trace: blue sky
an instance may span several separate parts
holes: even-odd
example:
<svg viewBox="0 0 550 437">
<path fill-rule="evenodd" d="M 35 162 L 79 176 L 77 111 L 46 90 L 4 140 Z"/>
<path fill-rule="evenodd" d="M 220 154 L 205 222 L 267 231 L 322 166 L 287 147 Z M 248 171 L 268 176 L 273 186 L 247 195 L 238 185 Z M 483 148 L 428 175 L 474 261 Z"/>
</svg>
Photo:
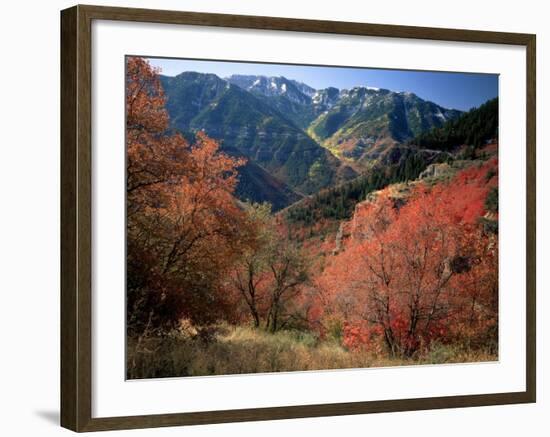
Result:
<svg viewBox="0 0 550 437">
<path fill-rule="evenodd" d="M 498 95 L 498 75 L 490 74 L 457 73 L 417 71 L 338 67 L 327 67 L 236 62 L 187 60 L 173 59 L 148 58 L 152 65 L 160 67 L 164 75 L 174 76 L 184 71 L 192 71 L 215 74 L 222 78 L 235 74 L 243 74 L 273 76 L 282 76 L 302 82 L 314 88 L 319 89 L 331 86 L 341 89 L 357 86 L 369 86 L 389 89 L 395 91 L 411 91 L 426 100 L 432 101 L 444 107 L 465 110 L 475 107 Z"/>
</svg>

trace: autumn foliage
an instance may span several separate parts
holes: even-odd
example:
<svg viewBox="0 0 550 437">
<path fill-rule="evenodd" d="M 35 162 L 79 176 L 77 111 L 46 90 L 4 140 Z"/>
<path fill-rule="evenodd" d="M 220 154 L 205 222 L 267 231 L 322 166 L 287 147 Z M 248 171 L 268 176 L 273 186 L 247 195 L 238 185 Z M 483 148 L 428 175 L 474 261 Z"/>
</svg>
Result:
<svg viewBox="0 0 550 437">
<path fill-rule="evenodd" d="M 218 143 L 199 130 L 192 142 L 170 128 L 165 96 L 156 70 L 140 57 L 128 57 L 126 74 L 127 328 L 131 343 L 129 375 L 148 374 L 166 376 L 161 370 L 140 373 L 138 361 L 148 352 L 144 344 L 155 339 L 176 338 L 196 353 L 198 338 L 205 350 L 221 350 L 218 360 L 229 359 L 223 347 L 212 346 L 219 336 L 218 326 L 246 327 L 261 334 L 262 342 L 283 332 L 311 336 L 314 347 L 322 343 L 335 346 L 333 362 L 319 365 L 334 367 L 349 359 L 350 365 L 370 365 L 373 356 L 401 360 L 419 360 L 437 345 L 458 345 L 465 350 L 482 350 L 494 357 L 498 352 L 498 163 L 496 157 L 467 162 L 444 181 L 409 180 L 364 194 L 363 184 L 356 195 L 368 198 L 346 208 L 346 214 L 337 221 L 320 217 L 307 229 L 280 214 L 274 215 L 269 204 L 253 204 L 236 199 L 235 191 L 245 159 L 225 154 Z M 326 362 L 323 350 L 311 352 L 321 364 Z M 387 178 L 380 179 L 367 186 L 376 190 Z M 486 147 L 483 158 L 496 155 Z M 285 353 L 296 349 L 291 344 Z M 266 368 L 273 368 L 273 359 Z"/>
<path fill-rule="evenodd" d="M 200 132 L 194 144 L 189 144 L 180 134 L 168 134 L 168 116 L 164 108 L 165 98 L 155 71 L 142 58 L 129 58 L 127 68 L 126 93 L 127 125 L 127 206 L 128 327 L 139 332 L 156 327 L 175 325 L 182 318 L 189 318 L 198 323 L 213 322 L 229 303 L 224 294 L 219 292 L 220 280 L 230 267 L 233 255 L 240 252 L 247 243 L 244 233 L 247 227 L 247 215 L 238 207 L 232 194 L 235 188 L 238 167 L 245 161 L 232 158 L 220 152 L 218 144 Z"/>
<path fill-rule="evenodd" d="M 486 204 L 487 195 L 497 182 L 496 159 L 458 173 L 449 183 L 429 187 L 421 183 L 414 187 L 406 200 L 393 197 L 389 189 L 381 191 L 375 200 L 368 202 L 357 210 L 352 222 L 351 238 L 344 251 L 334 257 L 319 279 L 319 285 L 322 289 L 327 318 L 338 316 L 343 322 L 343 343 L 351 349 L 365 347 L 379 352 L 383 349 L 392 355 L 412 356 L 435 341 L 444 343 L 456 340 L 483 343 L 492 340 L 496 349 L 496 329 L 498 313 L 498 236 L 485 228 L 483 217 L 487 215 Z"/>
</svg>

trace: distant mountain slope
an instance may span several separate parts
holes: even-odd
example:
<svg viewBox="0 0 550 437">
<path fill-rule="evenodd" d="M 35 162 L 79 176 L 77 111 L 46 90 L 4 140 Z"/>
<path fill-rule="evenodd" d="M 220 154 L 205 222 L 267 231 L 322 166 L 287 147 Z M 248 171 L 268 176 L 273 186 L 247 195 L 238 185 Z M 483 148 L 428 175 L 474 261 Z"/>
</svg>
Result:
<svg viewBox="0 0 550 437">
<path fill-rule="evenodd" d="M 271 175 L 254 161 L 249 159 L 244 166 L 239 168 L 239 181 L 236 190 L 237 197 L 244 201 L 251 201 L 260 203 L 265 202 L 269 202 L 272 206 L 272 211 L 277 211 L 300 200 L 302 196 L 294 191 L 287 185 Z M 226 146 L 223 151 L 229 155 L 238 156 L 243 156 L 238 150 Z"/>
<path fill-rule="evenodd" d="M 166 107 L 170 116 L 170 121 L 172 126 L 180 130 L 188 130 L 193 119 L 202 111 L 218 99 L 228 89 L 228 84 L 213 74 L 205 74 L 193 72 L 185 72 L 174 77 L 160 76 L 161 83 L 167 97 Z"/>
<path fill-rule="evenodd" d="M 281 76 L 277 77 L 272 77 L 249 75 L 233 75 L 225 79 L 230 83 L 234 84 L 247 91 L 264 95 L 270 97 L 279 96 L 283 96 L 294 102 L 302 104 L 311 104 L 311 97 L 315 94 L 316 90 L 307 85 Z"/>
<path fill-rule="evenodd" d="M 205 130 L 208 135 L 222 141 L 222 149 L 228 147 L 234 148 L 253 161 L 283 183 L 300 192 L 311 193 L 349 177 L 356 176 L 353 172 L 308 136 L 290 120 L 275 108 L 253 94 L 214 75 L 186 72 L 174 77 L 161 76 L 161 81 L 167 96 L 167 106 L 174 128 L 183 131 Z M 252 179 L 247 183 L 252 188 Z M 287 80 L 289 88 L 292 84 Z"/>
<path fill-rule="evenodd" d="M 463 145 L 479 148 L 488 140 L 492 140 L 498 137 L 498 132 L 499 114 L 498 110 L 499 104 L 498 97 L 486 102 L 478 108 L 475 108 L 455 119 L 439 127 L 421 133 L 409 141 L 409 143 L 422 147 L 440 150 L 452 150 Z"/>
<path fill-rule="evenodd" d="M 426 101 L 411 93 L 398 93 L 383 89 L 376 89 L 364 87 L 357 87 L 347 91 L 342 91 L 338 100 L 330 109 L 319 116 L 310 126 L 308 131 L 311 136 L 338 155 L 358 161 L 373 158 L 368 154 L 374 151 L 374 157 L 380 152 L 380 146 L 384 147 L 403 142 L 433 127 L 438 127 L 460 115 L 460 111 L 446 109 L 432 102 Z"/>
<path fill-rule="evenodd" d="M 317 142 L 330 150 L 337 156 L 353 161 L 365 162 L 376 160 L 389 146 L 406 141 L 434 127 L 438 127 L 460 115 L 460 111 L 447 109 L 407 92 L 401 93 L 370 87 L 356 87 L 350 90 L 339 90 L 335 88 L 316 90 L 302 83 L 282 77 L 271 77 L 248 75 L 234 75 L 227 78 L 228 81 L 251 93 L 278 111 L 300 128 L 305 130 Z"/>
<path fill-rule="evenodd" d="M 302 129 L 305 129 L 318 114 L 315 112 L 315 108 L 312 104 L 312 97 L 315 93 L 314 89 L 302 83 L 282 77 L 271 77 L 247 75 L 233 75 L 225 79 L 229 82 L 253 94 L 270 106 L 276 109 L 288 119 Z"/>
</svg>

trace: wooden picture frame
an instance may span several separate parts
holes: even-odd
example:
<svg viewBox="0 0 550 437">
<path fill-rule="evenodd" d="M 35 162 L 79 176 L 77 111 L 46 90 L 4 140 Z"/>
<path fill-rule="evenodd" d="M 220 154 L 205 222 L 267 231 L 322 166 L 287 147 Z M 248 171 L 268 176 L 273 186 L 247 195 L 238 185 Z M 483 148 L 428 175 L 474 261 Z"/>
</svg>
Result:
<svg viewBox="0 0 550 437">
<path fill-rule="evenodd" d="M 536 80 L 535 75 L 536 35 L 480 31 L 293 19 L 281 18 L 87 6 L 80 5 L 61 11 L 61 425 L 77 432 L 153 427 L 359 414 L 536 402 L 536 320 L 535 247 L 536 187 L 535 142 Z M 92 418 L 92 289 L 91 285 L 92 239 L 92 183 L 91 116 L 92 98 L 91 83 L 92 43 L 91 26 L 93 20 L 106 20 L 305 32 L 476 43 L 486 43 L 522 46 L 526 48 L 526 103 L 527 184 L 526 287 L 526 390 L 522 392 L 496 393 L 473 395 L 276 407 L 119 417 Z"/>
</svg>

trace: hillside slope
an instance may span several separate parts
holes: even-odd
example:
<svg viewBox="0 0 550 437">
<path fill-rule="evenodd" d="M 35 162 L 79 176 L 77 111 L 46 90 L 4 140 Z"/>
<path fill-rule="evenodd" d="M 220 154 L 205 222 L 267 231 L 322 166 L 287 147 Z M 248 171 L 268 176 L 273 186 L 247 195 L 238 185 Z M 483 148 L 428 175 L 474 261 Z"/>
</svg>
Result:
<svg viewBox="0 0 550 437">
<path fill-rule="evenodd" d="M 365 161 L 373 159 L 389 146 L 404 142 L 421 133 L 434 127 L 442 126 L 446 121 L 454 119 L 459 115 L 460 111 L 446 109 L 432 102 L 426 101 L 411 93 L 398 93 L 383 89 L 374 89 L 366 87 L 357 87 L 347 91 L 342 91 L 336 104 L 313 121 L 308 130 L 311 136 L 338 155 L 356 161 Z"/>
<path fill-rule="evenodd" d="M 298 192 L 311 193 L 356 175 L 356 174 L 309 137 L 298 127 L 274 108 L 252 94 L 211 74 L 186 72 L 174 77 L 160 77 L 167 96 L 167 106 L 174 128 L 184 132 L 203 130 L 211 137 L 222 141 L 222 149 L 229 147 L 234 148 L 263 168 L 274 177 Z"/>
</svg>

